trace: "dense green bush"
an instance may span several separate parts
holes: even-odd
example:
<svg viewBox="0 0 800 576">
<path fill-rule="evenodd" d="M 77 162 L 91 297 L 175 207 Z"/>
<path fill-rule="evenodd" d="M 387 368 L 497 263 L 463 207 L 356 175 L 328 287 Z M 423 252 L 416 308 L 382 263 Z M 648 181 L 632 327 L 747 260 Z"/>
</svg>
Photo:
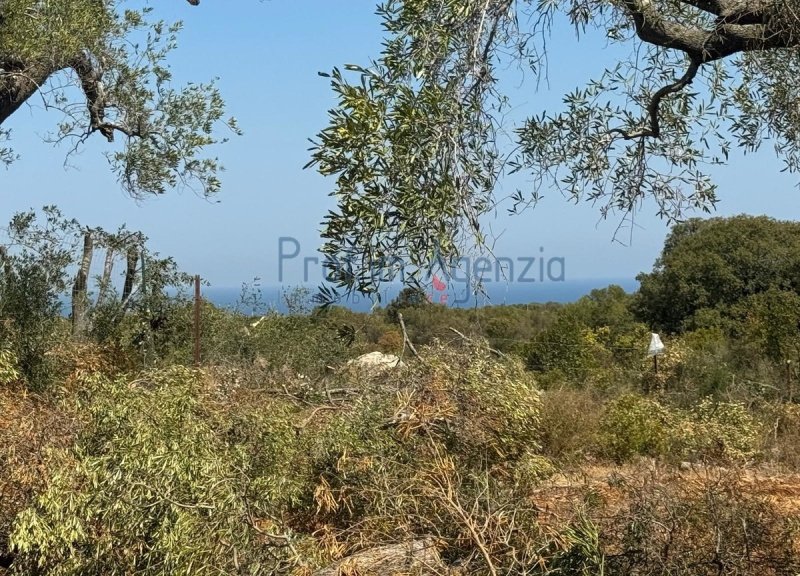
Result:
<svg viewBox="0 0 800 576">
<path fill-rule="evenodd" d="M 53 382 L 55 376 L 48 351 L 67 336 L 65 320 L 61 318 L 62 304 L 59 298 L 66 288 L 66 267 L 69 263 L 69 252 L 53 245 L 49 237 L 41 238 L 38 231 L 29 245 L 12 254 L 3 252 L 0 256 L 0 346 L 7 348 L 15 355 L 19 371 L 30 388 L 41 390 Z M 35 221 L 26 219 L 14 220 L 17 226 L 17 235 L 25 236 Z M 48 229 L 47 234 L 56 232 Z"/>
<path fill-rule="evenodd" d="M 708 398 L 695 405 L 684 418 L 679 430 L 684 456 L 711 461 L 744 461 L 753 457 L 759 446 L 761 430 L 756 418 L 741 404 L 725 402 L 715 402 Z"/>
<path fill-rule="evenodd" d="M 528 345 L 527 364 L 529 369 L 540 372 L 557 372 L 564 375 L 574 382 L 581 383 L 587 376 L 592 365 L 593 342 L 590 331 L 577 317 L 568 313 L 558 314 L 553 324 L 535 336 Z"/>
<path fill-rule="evenodd" d="M 100 376 L 87 379 L 83 406 L 89 420 L 73 449 L 55 452 L 50 459 L 49 485 L 38 498 L 35 506 L 20 514 L 11 541 L 18 554 L 14 567 L 32 573 L 60 575 L 97 574 L 210 574 L 258 571 L 262 559 L 252 544 L 255 535 L 246 494 L 248 486 L 241 455 L 232 450 L 213 427 L 203 400 L 203 375 L 183 368 L 174 368 L 144 375 L 136 380 L 121 379 L 112 381 Z"/>
<path fill-rule="evenodd" d="M 767 358 L 779 364 L 789 360 L 797 361 L 800 357 L 800 295 L 793 291 L 771 288 L 767 291 L 749 296 L 734 306 L 732 312 L 738 322 L 731 328 L 732 335 L 739 341 L 738 350 L 746 359 Z"/>
<path fill-rule="evenodd" d="M 741 403 L 717 402 L 707 397 L 689 410 L 667 407 L 654 399 L 635 395 L 626 395 L 607 403 L 601 422 L 600 443 L 602 451 L 621 462 L 637 455 L 718 463 L 723 462 L 744 461 L 755 456 L 761 441 L 761 430 L 757 419 Z"/>
<path fill-rule="evenodd" d="M 616 460 L 625 460 L 635 455 L 660 456 L 665 455 L 670 449 L 671 434 L 677 429 L 674 415 L 667 409 L 655 400 L 632 394 L 628 394 L 608 403 L 605 408 L 601 423 L 601 439 L 603 451 Z"/>
<path fill-rule="evenodd" d="M 689 408 L 707 396 L 718 398 L 734 393 L 733 387 L 735 383 L 735 369 L 736 359 L 727 338 L 720 328 L 702 328 L 685 334 L 679 339 L 674 339 L 670 344 L 670 348 L 676 348 L 680 351 L 679 365 L 675 367 L 666 384 L 668 392 L 673 401 L 685 408 Z"/>
<path fill-rule="evenodd" d="M 421 288 L 415 287 L 405 287 L 399 293 L 396 298 L 389 303 L 385 310 L 386 315 L 389 321 L 393 323 L 399 323 L 399 314 L 406 315 L 409 310 L 419 308 L 424 308 L 429 307 L 430 303 L 425 293 Z"/>
<path fill-rule="evenodd" d="M 707 326 L 715 311 L 719 321 L 730 315 L 732 308 L 749 297 L 772 290 L 789 291 L 797 290 L 800 285 L 798 274 L 800 258 L 800 226 L 797 222 L 779 221 L 766 217 L 755 217 L 743 215 L 730 218 L 692 219 L 674 226 L 651 273 L 639 275 L 640 289 L 635 297 L 634 310 L 640 320 L 657 329 L 669 332 L 678 332 L 687 328 Z"/>
</svg>

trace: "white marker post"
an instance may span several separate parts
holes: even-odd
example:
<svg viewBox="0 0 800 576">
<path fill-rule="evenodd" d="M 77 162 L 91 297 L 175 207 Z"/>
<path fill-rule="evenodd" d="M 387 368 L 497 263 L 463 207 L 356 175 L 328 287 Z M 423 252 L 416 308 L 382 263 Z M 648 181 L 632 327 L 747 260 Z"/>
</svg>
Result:
<svg viewBox="0 0 800 576">
<path fill-rule="evenodd" d="M 648 356 L 652 356 L 654 361 L 654 370 L 657 375 L 658 371 L 658 356 L 665 351 L 665 347 L 657 333 L 651 333 L 651 338 L 648 350 Z"/>
</svg>

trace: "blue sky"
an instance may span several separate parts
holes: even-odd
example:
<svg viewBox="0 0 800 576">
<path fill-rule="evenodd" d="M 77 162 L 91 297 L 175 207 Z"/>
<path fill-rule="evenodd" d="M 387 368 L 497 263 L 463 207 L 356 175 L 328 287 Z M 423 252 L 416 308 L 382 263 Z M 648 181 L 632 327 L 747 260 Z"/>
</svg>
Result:
<svg viewBox="0 0 800 576">
<path fill-rule="evenodd" d="M 328 194 L 334 183 L 302 167 L 308 160 L 308 139 L 325 126 L 326 112 L 334 103 L 327 81 L 316 74 L 347 63 L 365 63 L 379 52 L 381 34 L 373 0 L 235 0 L 204 0 L 196 9 L 179 0 L 156 2 L 159 16 L 185 21 L 179 48 L 172 61 L 176 80 L 204 80 L 217 75 L 231 114 L 237 117 L 246 134 L 217 150 L 226 167 L 222 192 L 210 202 L 190 193 L 175 193 L 137 203 L 121 192 L 102 155 L 103 143 L 98 137 L 65 168 L 65 148 L 55 148 L 41 142 L 41 135 L 54 128 L 59 116 L 44 112 L 35 100 L 12 117 L 13 145 L 22 158 L 0 175 L 0 216 L 4 222 L 16 211 L 54 203 L 86 225 L 116 229 L 122 222 L 149 235 L 153 249 L 176 258 L 185 271 L 201 274 L 216 286 L 236 286 L 257 276 L 266 284 L 277 282 L 279 237 L 292 236 L 300 242 L 303 256 L 312 256 L 319 243 L 319 222 L 331 204 Z M 565 258 L 567 278 L 633 278 L 638 272 L 650 269 L 667 232 L 666 223 L 653 216 L 654 206 L 645 204 L 629 247 L 612 242 L 617 220 L 602 222 L 595 207 L 568 203 L 555 192 L 543 191 L 544 199 L 533 211 L 510 218 L 501 215 L 491 225 L 500 238 L 495 249 L 499 255 L 513 257 L 542 254 Z M 796 178 L 779 172 L 781 164 L 766 151 L 749 157 L 732 156 L 731 165 L 716 172 L 721 194 L 717 215 L 764 214 L 783 219 L 800 219 L 800 192 L 795 187 Z M 572 34 L 555 34 L 550 41 L 550 87 L 536 91 L 532 85 L 515 93 L 515 107 L 533 113 L 558 104 L 562 93 L 581 84 L 610 64 L 615 55 L 600 42 L 575 43 Z M 289 268 L 286 281 L 298 283 L 302 267 Z M 514 190 L 508 182 L 500 195 Z"/>
</svg>

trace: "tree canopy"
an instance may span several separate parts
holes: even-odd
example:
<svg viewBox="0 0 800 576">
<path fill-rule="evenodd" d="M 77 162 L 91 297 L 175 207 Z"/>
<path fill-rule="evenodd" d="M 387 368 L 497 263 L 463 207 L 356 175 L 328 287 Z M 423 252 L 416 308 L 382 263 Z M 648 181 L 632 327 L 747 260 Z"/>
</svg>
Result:
<svg viewBox="0 0 800 576">
<path fill-rule="evenodd" d="M 657 329 L 673 332 L 718 321 L 722 317 L 734 317 L 757 313 L 765 294 L 771 291 L 791 293 L 800 289 L 800 223 L 778 221 L 765 217 L 738 216 L 733 218 L 691 219 L 674 227 L 652 272 L 638 276 L 641 286 L 636 296 L 636 310 L 641 319 Z M 794 331 L 798 324 L 789 323 Z"/>
<path fill-rule="evenodd" d="M 542 189 L 558 189 L 570 200 L 596 202 L 602 214 L 632 219 L 647 198 L 655 202 L 657 212 L 669 221 L 682 221 L 689 211 L 712 210 L 718 196 L 708 168 L 726 163 L 735 145 L 751 152 L 769 141 L 792 173 L 800 167 L 798 93 L 796 79 L 800 65 L 800 1 L 786 0 L 387 0 L 378 9 L 387 35 L 380 57 L 367 65 L 333 70 L 330 83 L 339 101 L 313 145 L 311 165 L 335 179 L 337 206 L 324 220 L 325 252 L 341 288 L 373 293 L 390 275 L 398 257 L 424 270 L 432 261 L 452 261 L 466 246 L 486 243 L 479 217 L 496 208 L 495 185 L 503 174 L 522 171 L 533 185 L 514 194 L 512 210 L 521 210 L 537 200 Z M 584 86 L 564 95 L 562 110 L 535 110 L 523 121 L 510 127 L 506 118 L 511 105 L 503 88 L 501 69 L 515 64 L 531 70 L 536 81 L 546 78 L 548 61 L 564 64 L 558 46 L 549 42 L 551 30 L 562 35 L 567 23 L 574 29 L 578 43 L 589 33 L 604 35 L 612 45 L 631 47 L 630 58 L 612 62 Z"/>
<path fill-rule="evenodd" d="M 224 120 L 224 103 L 213 81 L 176 87 L 167 61 L 170 51 L 174 49 L 181 22 L 167 23 L 154 17 L 154 8 L 129 8 L 120 0 L 61 0 L 57 2 L 41 2 L 34 0 L 0 0 L 0 162 L 11 163 L 16 157 L 9 141 L 8 119 L 35 96 L 40 99 L 44 107 L 63 111 L 63 119 L 49 139 L 58 142 L 67 141 L 75 152 L 95 133 L 113 143 L 118 136 L 123 141 L 109 148 L 107 157 L 124 190 L 136 197 L 163 193 L 170 187 L 188 187 L 204 195 L 214 194 L 219 188 L 220 161 L 206 152 L 209 147 L 226 139 L 217 133 L 224 123 L 236 133 L 238 129 L 233 119 Z M 198 5 L 200 0 L 187 0 L 190 5 Z"/>
</svg>

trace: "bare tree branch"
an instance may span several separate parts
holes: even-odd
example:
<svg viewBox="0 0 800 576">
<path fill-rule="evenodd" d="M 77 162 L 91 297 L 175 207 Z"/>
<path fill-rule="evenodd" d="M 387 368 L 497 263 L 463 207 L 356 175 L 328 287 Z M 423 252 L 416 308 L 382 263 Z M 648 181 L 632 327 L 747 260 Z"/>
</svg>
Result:
<svg viewBox="0 0 800 576">
<path fill-rule="evenodd" d="M 692 59 L 689 66 L 683 76 L 678 80 L 659 89 L 653 96 L 648 107 L 648 112 L 650 123 L 647 128 L 634 132 L 630 132 L 617 128 L 610 130 L 610 133 L 617 133 L 627 140 L 644 137 L 649 137 L 660 138 L 660 123 L 659 119 L 660 105 L 661 101 L 667 96 L 680 91 L 692 82 L 698 73 L 701 64 L 698 60 Z"/>
<path fill-rule="evenodd" d="M 690 64 L 685 74 L 678 80 L 663 87 L 654 94 L 648 107 L 649 127 L 632 132 L 617 128 L 609 132 L 619 134 L 625 139 L 660 136 L 659 114 L 661 101 L 669 95 L 680 91 L 694 80 L 702 64 L 722 59 L 740 52 L 796 47 L 800 44 L 800 35 L 794 28 L 778 18 L 778 6 L 774 0 L 679 0 L 684 4 L 697 8 L 717 17 L 715 28 L 708 29 L 667 19 L 658 9 L 652 0 L 623 0 L 639 38 L 648 43 L 682 51 L 690 58 Z"/>
</svg>

